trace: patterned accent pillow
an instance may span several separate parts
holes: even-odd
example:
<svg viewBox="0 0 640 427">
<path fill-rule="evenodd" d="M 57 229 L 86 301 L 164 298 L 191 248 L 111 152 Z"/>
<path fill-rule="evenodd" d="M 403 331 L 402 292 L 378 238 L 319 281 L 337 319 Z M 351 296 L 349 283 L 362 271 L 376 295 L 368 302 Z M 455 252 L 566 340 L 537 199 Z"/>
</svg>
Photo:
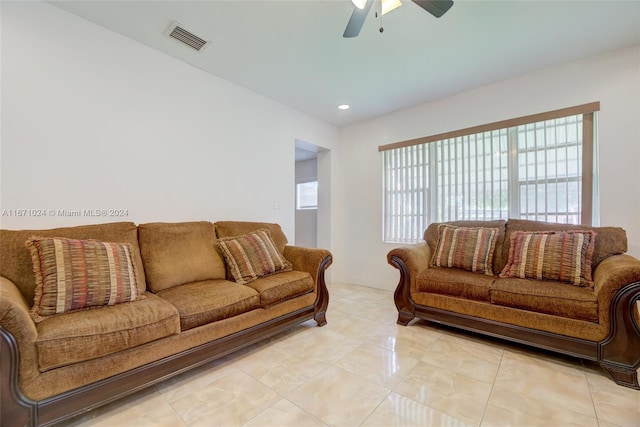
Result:
<svg viewBox="0 0 640 427">
<path fill-rule="evenodd" d="M 499 276 L 504 278 L 508 277 L 529 278 L 564 282 L 581 287 L 593 287 L 592 270 L 592 258 L 594 250 L 596 232 L 591 230 L 587 231 L 578 230 L 561 232 L 548 231 L 544 232 L 533 232 L 515 231 L 511 233 L 508 262 Z"/>
<path fill-rule="evenodd" d="M 271 236 L 270 232 L 266 229 L 260 229 L 256 231 L 242 236 L 219 238 L 218 243 L 225 259 L 230 272 L 238 284 L 245 284 L 262 277 L 280 272 L 291 271 L 292 266 L 278 250 Z"/>
<path fill-rule="evenodd" d="M 473 227 L 459 227 L 441 223 L 438 227 L 438 239 L 435 251 L 431 262 L 432 266 L 463 269 L 469 271 L 488 275 L 492 275 L 492 262 L 499 228 Z"/>
<path fill-rule="evenodd" d="M 50 316 L 86 308 L 110 305 L 136 300 L 140 297 L 137 285 L 135 264 L 132 256 L 130 244 L 102 242 L 91 240 L 79 240 L 63 238 L 46 238 L 33 236 L 25 242 L 31 255 L 36 283 L 34 301 L 31 313 L 35 321 L 40 321 Z"/>
</svg>

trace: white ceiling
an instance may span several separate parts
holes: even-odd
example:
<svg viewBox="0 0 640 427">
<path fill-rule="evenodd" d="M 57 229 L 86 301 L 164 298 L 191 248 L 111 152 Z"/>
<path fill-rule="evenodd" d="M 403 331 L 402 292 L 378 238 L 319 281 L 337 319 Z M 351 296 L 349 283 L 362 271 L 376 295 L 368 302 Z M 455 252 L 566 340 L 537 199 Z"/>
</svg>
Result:
<svg viewBox="0 0 640 427">
<path fill-rule="evenodd" d="M 380 21 L 371 10 L 359 37 L 345 40 L 342 35 L 353 8 L 350 0 L 249 1 L 245 0 L 173 1 L 63 1 L 53 0 L 52 4 L 223 78 L 331 124 L 341 126 L 444 97 L 469 89 L 583 57 L 640 43 L 640 1 L 578 1 L 505 1 L 455 0 L 453 7 L 439 20 L 408 0 L 403 0 L 403 6 L 383 17 L 384 33 L 379 33 Z M 171 21 L 177 21 L 185 28 L 212 42 L 203 52 L 199 53 L 164 35 Z M 337 110 L 337 104 L 348 103 L 353 107 L 347 111 Z"/>
</svg>

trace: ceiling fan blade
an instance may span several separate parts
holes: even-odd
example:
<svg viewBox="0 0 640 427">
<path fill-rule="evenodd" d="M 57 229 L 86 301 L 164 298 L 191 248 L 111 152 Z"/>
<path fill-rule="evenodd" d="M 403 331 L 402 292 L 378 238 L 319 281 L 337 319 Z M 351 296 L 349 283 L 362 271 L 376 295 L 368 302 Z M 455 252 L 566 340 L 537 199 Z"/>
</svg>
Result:
<svg viewBox="0 0 640 427">
<path fill-rule="evenodd" d="M 437 18 L 441 17 L 445 13 L 451 8 L 453 4 L 453 0 L 412 0 L 412 1 L 431 14 Z"/>
<path fill-rule="evenodd" d="M 359 34 L 367 16 L 375 0 L 367 0 L 364 9 L 355 8 L 352 14 L 344 32 L 343 35 L 344 38 L 348 38 L 357 37 Z"/>
</svg>

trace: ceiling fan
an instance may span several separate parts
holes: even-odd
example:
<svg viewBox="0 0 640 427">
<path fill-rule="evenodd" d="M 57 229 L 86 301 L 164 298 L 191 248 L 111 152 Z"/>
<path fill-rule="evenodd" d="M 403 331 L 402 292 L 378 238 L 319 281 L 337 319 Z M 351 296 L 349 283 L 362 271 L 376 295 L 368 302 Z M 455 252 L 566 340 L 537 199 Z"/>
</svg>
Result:
<svg viewBox="0 0 640 427">
<path fill-rule="evenodd" d="M 355 7 L 343 35 L 344 38 L 350 38 L 358 36 L 368 14 L 375 0 L 352 0 Z M 437 18 L 441 17 L 445 13 L 453 6 L 453 0 L 411 0 L 416 4 Z M 402 4 L 400 0 L 381 0 L 381 13 L 383 15 L 398 7 Z"/>
</svg>

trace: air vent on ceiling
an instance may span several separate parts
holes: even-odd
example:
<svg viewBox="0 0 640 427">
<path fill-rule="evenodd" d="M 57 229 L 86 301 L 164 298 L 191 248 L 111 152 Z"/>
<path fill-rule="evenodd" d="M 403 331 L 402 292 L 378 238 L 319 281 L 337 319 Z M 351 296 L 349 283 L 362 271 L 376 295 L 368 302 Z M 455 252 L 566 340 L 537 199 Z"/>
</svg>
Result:
<svg viewBox="0 0 640 427">
<path fill-rule="evenodd" d="M 196 35 L 182 27 L 179 23 L 174 21 L 167 30 L 165 34 L 172 38 L 177 40 L 198 51 L 201 51 L 207 47 L 210 43 L 210 42 Z"/>
</svg>

